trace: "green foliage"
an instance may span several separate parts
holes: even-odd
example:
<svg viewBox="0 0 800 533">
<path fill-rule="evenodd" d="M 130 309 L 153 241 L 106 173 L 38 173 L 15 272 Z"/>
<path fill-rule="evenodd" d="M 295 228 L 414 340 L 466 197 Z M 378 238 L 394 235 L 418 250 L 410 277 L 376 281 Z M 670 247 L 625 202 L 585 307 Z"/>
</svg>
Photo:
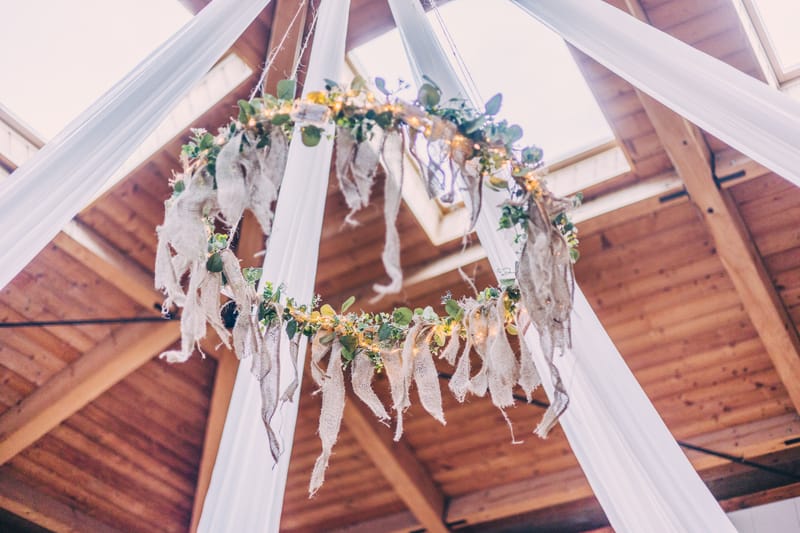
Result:
<svg viewBox="0 0 800 533">
<path fill-rule="evenodd" d="M 355 302 L 355 298 L 354 296 L 350 296 L 342 305 L 341 309 L 341 313 L 344 314 Z"/>
<path fill-rule="evenodd" d="M 417 99 L 421 106 L 429 110 L 435 108 L 439 103 L 441 99 L 441 92 L 439 88 L 430 83 L 424 83 L 419 89 Z"/>
<path fill-rule="evenodd" d="M 413 312 L 407 307 L 401 307 L 396 309 L 395 309 L 392 315 L 393 319 L 396 324 L 401 326 L 405 326 L 409 325 L 413 317 Z"/>
<path fill-rule="evenodd" d="M 211 272 L 216 273 L 222 272 L 223 268 L 223 262 L 221 257 L 219 253 L 214 253 L 207 258 L 206 266 L 207 270 Z"/>
<path fill-rule="evenodd" d="M 302 141 L 305 146 L 312 147 L 316 146 L 320 143 L 322 134 L 322 130 L 316 126 L 312 125 L 306 125 L 301 129 Z"/>
<path fill-rule="evenodd" d="M 278 99 L 285 100 L 292 100 L 295 98 L 296 90 L 296 81 L 289 79 L 285 79 L 278 82 L 276 88 L 276 95 Z"/>
<path fill-rule="evenodd" d="M 502 103 L 502 94 L 498 93 L 491 98 L 486 103 L 484 112 L 486 115 L 493 116 L 498 114 L 500 110 Z"/>
</svg>

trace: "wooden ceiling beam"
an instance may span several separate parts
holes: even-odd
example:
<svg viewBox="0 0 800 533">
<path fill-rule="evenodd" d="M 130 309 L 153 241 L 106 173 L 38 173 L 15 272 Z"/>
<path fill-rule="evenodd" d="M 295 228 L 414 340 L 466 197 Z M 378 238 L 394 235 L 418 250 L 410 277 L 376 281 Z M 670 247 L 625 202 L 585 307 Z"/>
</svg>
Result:
<svg viewBox="0 0 800 533">
<path fill-rule="evenodd" d="M 153 285 L 153 276 L 92 230 L 77 220 L 72 220 L 61 231 L 52 242 L 58 247 L 148 310 L 157 313 L 157 308 L 164 299 L 164 295 L 155 289 Z"/>
<path fill-rule="evenodd" d="M 43 385 L 0 416 L 0 464 L 3 464 L 148 361 L 156 354 L 171 346 L 180 337 L 180 327 L 177 322 L 170 321 L 160 324 L 136 324 L 123 326 L 112 333 L 110 337 L 54 375 Z"/>
<path fill-rule="evenodd" d="M 414 516 L 427 531 L 434 533 L 445 533 L 449 531 L 444 522 L 445 498 L 441 491 L 404 441 L 394 442 L 390 430 L 379 423 L 358 401 L 351 399 L 345 406 L 344 423 L 374 464 L 392 486 Z"/>
<path fill-rule="evenodd" d="M 30 522 L 52 531 L 74 532 L 113 533 L 119 530 L 95 519 L 31 486 L 20 476 L 6 469 L 0 477 L 0 507 Z"/>
<path fill-rule="evenodd" d="M 761 257 L 729 191 L 719 188 L 715 180 L 713 157 L 699 128 L 648 95 L 636 89 L 637 94 L 665 149 L 683 182 L 692 201 L 697 207 L 714 241 L 717 252 L 740 297 L 746 311 L 791 398 L 796 410 L 800 411 L 800 336 L 771 280 Z M 629 12 L 647 23 L 646 14 L 638 0 L 624 0 Z"/>
<path fill-rule="evenodd" d="M 576 466 L 571 468 L 482 490 L 452 498 L 447 506 L 446 523 L 479 524 L 525 514 L 591 497 L 593 493 L 580 468 Z M 787 449 L 783 443 L 787 438 L 800 433 L 800 419 L 795 415 L 781 415 L 773 419 L 757 421 L 725 430 L 691 437 L 690 442 L 742 457 L 757 457 Z M 727 459 L 689 451 L 688 456 L 700 474 L 730 463 Z M 380 518 L 385 523 L 412 529 L 421 524 L 413 524 L 408 514 L 398 513 Z M 336 531 L 369 531 L 359 523 Z M 775 426 L 768 430 L 767 425 Z"/>
</svg>

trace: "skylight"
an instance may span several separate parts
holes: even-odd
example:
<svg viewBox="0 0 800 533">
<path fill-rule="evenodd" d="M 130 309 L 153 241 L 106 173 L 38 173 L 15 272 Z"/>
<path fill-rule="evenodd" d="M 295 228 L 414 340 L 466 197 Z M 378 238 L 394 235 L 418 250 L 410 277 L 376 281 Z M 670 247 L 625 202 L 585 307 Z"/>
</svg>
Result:
<svg viewBox="0 0 800 533">
<path fill-rule="evenodd" d="M 485 0 L 454 0 L 439 8 L 444 24 L 461 56 L 476 87 L 484 101 L 499 91 L 504 97 L 501 116 L 521 125 L 525 133 L 521 144 L 536 144 L 544 149 L 546 162 L 550 164 L 612 140 L 613 134 L 562 39 L 509 2 L 493 1 L 489 9 Z M 413 82 L 412 72 L 405 55 L 399 33 L 395 29 L 351 52 L 358 65 L 370 76 L 382 76 L 392 85 L 399 78 Z M 440 24 L 433 12 L 429 17 L 447 51 L 451 46 L 443 37 Z"/>
<path fill-rule="evenodd" d="M 791 78 L 800 76 L 800 40 L 797 29 L 800 18 L 800 2 L 793 0 L 750 0 L 754 9 L 753 18 L 774 64 L 782 81 L 787 81 Z"/>
<path fill-rule="evenodd" d="M 0 71 L 5 82 L 0 84 L 0 102 L 33 128 L 47 141 L 191 18 L 191 14 L 177 1 L 151 0 L 124 1 L 90 0 L 53 1 L 49 0 L 26 0 L 5 3 L 2 10 L 5 23 L 0 36 Z"/>
</svg>

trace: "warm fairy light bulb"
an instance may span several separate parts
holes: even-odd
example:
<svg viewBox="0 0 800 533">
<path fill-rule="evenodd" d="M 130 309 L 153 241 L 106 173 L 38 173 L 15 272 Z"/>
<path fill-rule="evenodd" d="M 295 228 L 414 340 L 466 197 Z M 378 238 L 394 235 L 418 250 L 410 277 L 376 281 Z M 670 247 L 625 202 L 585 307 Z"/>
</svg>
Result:
<svg viewBox="0 0 800 533">
<path fill-rule="evenodd" d="M 248 126 L 250 127 L 254 127 L 256 124 L 256 119 L 251 117 L 248 122 Z"/>
</svg>

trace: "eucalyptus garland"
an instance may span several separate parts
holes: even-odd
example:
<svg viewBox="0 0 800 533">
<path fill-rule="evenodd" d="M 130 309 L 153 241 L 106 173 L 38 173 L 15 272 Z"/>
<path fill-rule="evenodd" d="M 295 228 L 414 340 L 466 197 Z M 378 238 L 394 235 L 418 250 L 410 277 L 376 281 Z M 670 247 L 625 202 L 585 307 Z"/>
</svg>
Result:
<svg viewBox="0 0 800 533">
<path fill-rule="evenodd" d="M 181 348 L 161 354 L 170 361 L 184 361 L 198 348 L 209 324 L 240 358 L 251 358 L 252 371 L 262 387 L 262 414 L 274 458 L 280 455 L 280 441 L 270 424 L 280 403 L 292 398 L 298 384 L 296 379 L 284 388 L 279 381 L 280 347 L 284 332 L 289 338 L 292 364 L 296 367 L 301 336 L 312 339 L 311 373 L 323 395 L 319 429 L 324 449 L 315 466 L 310 489 L 313 494 L 321 485 L 344 409 L 344 368 L 351 368 L 354 392 L 383 421 L 390 417 L 370 386 L 375 371 L 385 371 L 390 383 L 398 439 L 402 434 L 402 412 L 410 406 L 409 386 L 415 382 L 423 408 L 444 423 L 434 354 L 457 366 L 448 387 L 461 402 L 469 391 L 482 396 L 488 391 L 500 410 L 513 404 L 512 387 L 520 385 L 528 396 L 540 381 L 524 341 L 518 359 L 505 336 L 534 325 L 554 384 L 553 402 L 535 432 L 544 437 L 566 407 L 568 399 L 553 359 L 569 345 L 573 287 L 572 263 L 578 258 L 577 230 L 566 213 L 581 200 L 554 197 L 539 177 L 544 153 L 537 146 L 515 147 L 522 136 L 522 128 L 497 118 L 503 98 L 498 93 L 479 111 L 459 99 L 442 102 L 439 87 L 427 78 L 414 102 L 403 101 L 378 77 L 375 92 L 359 77 L 348 87 L 327 80 L 325 89 L 296 98 L 294 81 L 280 81 L 276 94 L 238 102 L 238 116 L 214 134 L 198 129 L 181 151 L 182 171 L 171 180 L 173 194 L 165 203 L 165 222 L 157 228 L 156 286 L 167 294 L 164 307 L 181 306 Z M 266 235 L 270 233 L 273 211 L 286 163 L 289 144 L 297 133 L 305 146 L 317 146 L 325 135 L 335 138 L 335 172 L 350 212 L 345 221 L 356 225 L 353 215 L 369 203 L 378 165 L 385 169 L 386 242 L 382 258 L 391 282 L 374 288 L 380 295 L 402 289 L 399 236 L 395 226 L 408 153 L 416 164 L 430 195 L 451 203 L 463 192 L 473 227 L 483 202 L 483 186 L 507 192 L 497 227 L 514 230 L 520 247 L 515 284 L 485 290 L 473 298 L 444 301 L 446 315 L 439 316 L 430 308 L 414 310 L 399 308 L 390 313 L 350 313 L 351 299 L 338 313 L 317 301 L 305 304 L 281 297 L 285 289 L 260 280 L 260 269 L 242 269 L 234 251 L 235 233 L 245 211 L 251 211 Z M 471 349 L 482 359 L 481 369 L 473 376 L 470 371 Z M 230 332 L 220 310 L 233 311 L 236 320 Z M 456 364 L 461 341 L 465 347 Z M 221 294 L 230 299 L 223 307 Z"/>
</svg>

